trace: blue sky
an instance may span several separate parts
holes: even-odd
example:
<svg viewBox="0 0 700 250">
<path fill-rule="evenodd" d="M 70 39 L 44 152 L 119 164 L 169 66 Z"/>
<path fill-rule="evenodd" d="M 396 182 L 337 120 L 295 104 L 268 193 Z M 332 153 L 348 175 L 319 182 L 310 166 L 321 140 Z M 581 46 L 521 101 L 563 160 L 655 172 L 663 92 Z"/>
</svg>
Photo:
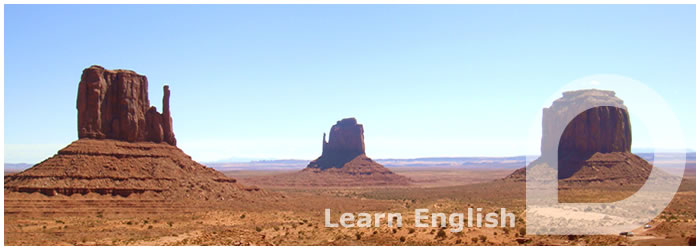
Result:
<svg viewBox="0 0 700 250">
<path fill-rule="evenodd" d="M 5 100 L 5 162 L 39 162 L 77 138 L 75 101 L 81 70 L 95 63 L 111 69 L 131 69 L 148 76 L 151 103 L 161 110 L 162 84 L 171 85 L 171 108 L 178 145 L 196 160 L 280 158 L 311 159 L 320 155 L 322 134 L 341 118 L 354 116 L 364 125 L 367 153 L 372 158 L 443 156 L 506 156 L 538 153 L 538 148 L 528 147 L 530 125 L 539 121 L 542 108 L 552 101 L 551 96 L 570 81 L 597 74 L 615 74 L 640 81 L 664 98 L 680 121 L 686 144 L 677 146 L 695 149 L 696 113 L 695 7 L 691 5 L 603 6 L 494 5 L 464 6 L 385 5 L 283 6 L 253 5 L 5 5 Z M 633 119 L 633 148 L 653 147 L 645 136 Z"/>
</svg>

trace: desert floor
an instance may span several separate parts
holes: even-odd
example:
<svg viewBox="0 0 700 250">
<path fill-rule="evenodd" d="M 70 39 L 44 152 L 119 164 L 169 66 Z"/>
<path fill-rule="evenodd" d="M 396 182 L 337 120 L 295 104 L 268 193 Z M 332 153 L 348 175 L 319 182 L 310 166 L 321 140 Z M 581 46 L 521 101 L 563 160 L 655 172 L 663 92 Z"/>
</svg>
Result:
<svg viewBox="0 0 700 250">
<path fill-rule="evenodd" d="M 525 183 L 496 180 L 512 172 L 507 170 L 463 170 L 412 168 L 393 168 L 392 170 L 415 180 L 417 184 L 409 187 L 315 188 L 262 187 L 276 195 L 245 201 L 221 201 L 179 202 L 167 201 L 155 194 L 135 194 L 128 197 L 101 196 L 96 194 L 48 197 L 38 193 L 30 194 L 5 193 L 4 202 L 5 245 L 687 245 L 690 237 L 695 238 L 696 212 L 695 173 L 688 173 L 670 206 L 659 216 L 649 223 L 651 228 L 634 230 L 634 236 L 544 236 L 524 235 Z M 428 208 L 432 212 L 466 212 L 467 207 L 480 207 L 487 211 L 505 208 L 516 215 L 516 228 L 467 228 L 458 234 L 439 228 L 418 228 L 413 225 L 413 211 L 417 208 Z M 327 207 L 332 211 L 355 212 L 395 212 L 403 214 L 403 227 L 355 228 L 324 228 L 324 211 Z M 285 171 L 232 171 L 225 174 L 238 178 L 245 184 L 246 179 L 258 176 L 283 173 Z M 627 197 L 631 190 L 608 189 L 590 190 L 590 194 L 604 193 L 610 197 Z"/>
</svg>

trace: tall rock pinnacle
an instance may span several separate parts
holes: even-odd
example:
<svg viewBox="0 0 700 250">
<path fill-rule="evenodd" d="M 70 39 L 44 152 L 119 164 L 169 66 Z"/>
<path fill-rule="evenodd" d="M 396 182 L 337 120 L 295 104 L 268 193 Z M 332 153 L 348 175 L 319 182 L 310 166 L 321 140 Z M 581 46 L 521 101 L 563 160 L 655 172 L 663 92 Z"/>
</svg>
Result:
<svg viewBox="0 0 700 250">
<path fill-rule="evenodd" d="M 100 66 L 94 65 L 83 70 L 79 85 L 77 103 L 76 107 L 78 111 L 78 138 L 112 139 L 132 142 L 141 141 L 166 142 L 171 145 L 176 145 L 176 140 L 173 132 L 169 106 L 169 100 L 170 92 L 168 86 L 164 86 L 163 104 L 164 114 L 158 113 L 155 107 L 151 107 L 148 98 L 148 82 L 146 77 L 129 70 L 107 70 Z"/>
<path fill-rule="evenodd" d="M 162 102 L 163 111 L 162 115 L 163 119 L 162 123 L 164 134 L 163 140 L 167 143 L 172 145 L 176 145 L 176 141 L 172 127 L 172 119 L 170 113 L 170 106 L 169 102 L 170 94 L 169 86 L 164 84 L 163 89 L 164 93 Z"/>
</svg>

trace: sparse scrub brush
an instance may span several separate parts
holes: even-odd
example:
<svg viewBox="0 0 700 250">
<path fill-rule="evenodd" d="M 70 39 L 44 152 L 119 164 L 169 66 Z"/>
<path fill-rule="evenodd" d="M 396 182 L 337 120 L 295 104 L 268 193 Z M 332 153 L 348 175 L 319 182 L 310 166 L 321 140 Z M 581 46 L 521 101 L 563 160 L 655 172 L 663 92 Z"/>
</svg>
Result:
<svg viewBox="0 0 700 250">
<path fill-rule="evenodd" d="M 440 229 L 437 233 L 436 238 L 446 238 L 447 236 L 447 235 L 444 229 Z"/>
</svg>

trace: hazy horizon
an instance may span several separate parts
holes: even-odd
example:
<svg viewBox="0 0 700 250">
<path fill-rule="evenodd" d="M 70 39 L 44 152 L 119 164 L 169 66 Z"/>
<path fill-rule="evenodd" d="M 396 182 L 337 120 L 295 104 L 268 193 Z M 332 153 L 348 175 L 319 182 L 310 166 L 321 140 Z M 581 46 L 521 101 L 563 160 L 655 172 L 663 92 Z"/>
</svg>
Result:
<svg viewBox="0 0 700 250">
<path fill-rule="evenodd" d="M 382 161 L 391 160 L 406 160 L 429 159 L 438 159 L 461 158 L 481 158 L 488 159 L 486 158 L 500 159 L 520 157 L 527 157 L 534 158 L 539 157 L 539 154 L 522 154 L 518 155 L 498 156 L 483 156 L 473 155 L 451 156 L 422 156 L 399 158 L 374 158 L 374 160 Z M 317 157 L 307 159 L 297 158 L 261 158 L 239 157 L 234 156 L 210 161 L 200 161 L 205 164 L 230 163 L 249 163 L 271 161 L 311 161 Z M 652 149 L 642 148 L 632 148 L 630 152 L 637 154 L 646 154 L 653 153 Z M 40 161 L 34 162 L 6 162 L 4 164 L 36 164 Z M 692 149 L 686 149 L 686 153 L 696 153 L 696 151 Z M 657 152 L 663 153 L 663 149 Z"/>
<path fill-rule="evenodd" d="M 695 9 L 693 5 L 652 6 L 618 5 L 571 6 L 540 5 L 512 6 L 490 5 L 442 6 L 378 5 L 328 6 L 200 5 L 186 6 L 172 5 L 5 5 L 5 56 L 4 163 L 40 162 L 78 138 L 76 104 L 77 86 L 83 69 L 95 63 L 109 69 L 130 69 L 149 77 L 149 101 L 161 111 L 162 84 L 170 84 L 173 125 L 179 148 L 199 162 L 210 162 L 233 157 L 255 159 L 314 159 L 320 155 L 322 135 L 339 119 L 353 116 L 364 126 L 367 155 L 375 159 L 393 158 L 537 155 L 540 148 L 532 145 L 530 130 L 541 122 L 542 108 L 549 106 L 567 84 L 581 78 L 604 74 L 617 75 L 640 81 L 666 101 L 679 120 L 686 145 L 667 145 L 652 139 L 634 113 L 646 111 L 635 109 L 634 89 L 614 89 L 630 108 L 634 149 L 658 146 L 696 150 L 696 119 Z"/>
</svg>

